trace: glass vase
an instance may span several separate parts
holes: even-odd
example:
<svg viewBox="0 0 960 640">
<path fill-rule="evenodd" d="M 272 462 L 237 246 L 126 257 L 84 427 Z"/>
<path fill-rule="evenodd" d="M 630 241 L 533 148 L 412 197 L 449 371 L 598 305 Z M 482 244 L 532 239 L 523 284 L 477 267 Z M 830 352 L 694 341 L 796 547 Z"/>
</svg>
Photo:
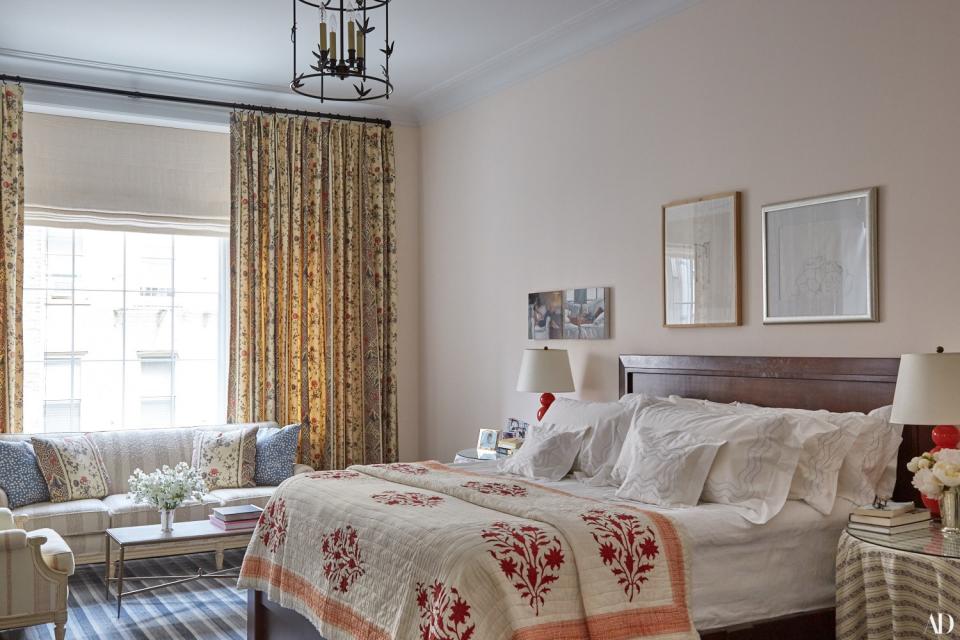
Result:
<svg viewBox="0 0 960 640">
<path fill-rule="evenodd" d="M 171 533 L 173 530 L 175 510 L 171 509 L 160 509 L 160 528 L 162 533 Z"/>
<path fill-rule="evenodd" d="M 939 501 L 942 532 L 947 535 L 960 536 L 960 488 L 956 487 L 949 487 L 944 489 Z"/>
</svg>

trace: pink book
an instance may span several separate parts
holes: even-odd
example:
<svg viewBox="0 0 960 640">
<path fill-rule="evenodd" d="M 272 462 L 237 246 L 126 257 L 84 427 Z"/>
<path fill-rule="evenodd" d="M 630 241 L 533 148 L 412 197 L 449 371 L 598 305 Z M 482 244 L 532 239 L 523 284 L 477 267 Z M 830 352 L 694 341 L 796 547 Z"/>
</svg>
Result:
<svg viewBox="0 0 960 640">
<path fill-rule="evenodd" d="M 238 530 L 249 530 L 255 528 L 258 522 L 258 518 L 245 520 L 239 520 L 228 522 L 224 522 L 220 520 L 213 515 L 210 515 L 209 518 L 212 524 L 213 524 L 219 528 L 227 531 Z"/>
</svg>

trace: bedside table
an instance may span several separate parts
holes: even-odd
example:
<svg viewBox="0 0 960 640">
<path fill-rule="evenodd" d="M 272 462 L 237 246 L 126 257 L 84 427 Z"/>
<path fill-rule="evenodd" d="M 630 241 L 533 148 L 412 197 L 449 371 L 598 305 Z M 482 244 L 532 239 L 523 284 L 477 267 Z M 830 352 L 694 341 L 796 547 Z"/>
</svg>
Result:
<svg viewBox="0 0 960 640">
<path fill-rule="evenodd" d="M 942 535 L 938 521 L 932 521 L 929 529 L 889 536 L 846 530 L 840 537 L 836 562 L 836 640 L 887 638 L 928 637 L 931 616 L 939 623 L 941 612 L 945 629 L 950 627 L 949 613 L 960 623 L 960 612 L 951 609 L 947 603 L 960 601 L 960 586 L 954 577 L 960 573 L 960 538 Z"/>
<path fill-rule="evenodd" d="M 497 460 L 505 458 L 507 456 L 493 452 L 481 452 L 474 448 L 470 448 L 459 451 L 456 455 L 454 460 L 454 464 L 465 464 L 474 463 L 486 460 Z"/>
</svg>

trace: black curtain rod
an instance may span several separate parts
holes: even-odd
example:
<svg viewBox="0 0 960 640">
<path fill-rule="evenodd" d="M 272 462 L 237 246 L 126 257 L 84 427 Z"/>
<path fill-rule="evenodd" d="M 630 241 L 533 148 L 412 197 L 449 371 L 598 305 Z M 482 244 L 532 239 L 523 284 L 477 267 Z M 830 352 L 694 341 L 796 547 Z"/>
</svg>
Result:
<svg viewBox="0 0 960 640">
<path fill-rule="evenodd" d="M 217 107 L 238 110 L 260 111 L 266 113 L 279 113 L 311 117 L 378 124 L 387 127 L 391 127 L 391 120 L 329 113 L 323 113 L 277 107 L 228 102 L 187 97 L 158 94 L 96 86 L 84 85 L 4 74 L 0 74 L 0 80 L 5 81 L 108 94 L 144 99 Z"/>
</svg>

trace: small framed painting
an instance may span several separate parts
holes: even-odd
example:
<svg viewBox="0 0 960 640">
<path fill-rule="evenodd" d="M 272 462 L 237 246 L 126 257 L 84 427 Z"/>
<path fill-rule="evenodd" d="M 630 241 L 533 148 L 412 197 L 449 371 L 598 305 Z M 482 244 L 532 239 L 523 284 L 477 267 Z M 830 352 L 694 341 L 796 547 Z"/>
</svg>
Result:
<svg viewBox="0 0 960 640">
<path fill-rule="evenodd" d="M 476 449 L 480 452 L 495 452 L 498 440 L 499 431 L 492 429 L 482 429 L 479 431 L 478 442 Z"/>
<path fill-rule="evenodd" d="M 591 288 L 570 289 L 564 290 L 563 329 L 564 339 L 609 339 L 609 288 L 601 287 Z"/>
<path fill-rule="evenodd" d="M 536 340 L 563 339 L 563 291 L 552 291 L 532 293 L 528 294 L 528 339 Z"/>
<path fill-rule="evenodd" d="M 740 324 L 740 242 L 739 238 L 740 192 L 729 192 L 709 196 L 678 201 L 663 205 L 662 211 L 663 325 L 667 327 L 711 327 L 736 326 Z"/>
<path fill-rule="evenodd" d="M 762 225 L 764 276 L 764 323 L 791 323 L 869 321 L 877 321 L 877 274 L 876 187 L 849 192 L 762 206 Z"/>
</svg>

